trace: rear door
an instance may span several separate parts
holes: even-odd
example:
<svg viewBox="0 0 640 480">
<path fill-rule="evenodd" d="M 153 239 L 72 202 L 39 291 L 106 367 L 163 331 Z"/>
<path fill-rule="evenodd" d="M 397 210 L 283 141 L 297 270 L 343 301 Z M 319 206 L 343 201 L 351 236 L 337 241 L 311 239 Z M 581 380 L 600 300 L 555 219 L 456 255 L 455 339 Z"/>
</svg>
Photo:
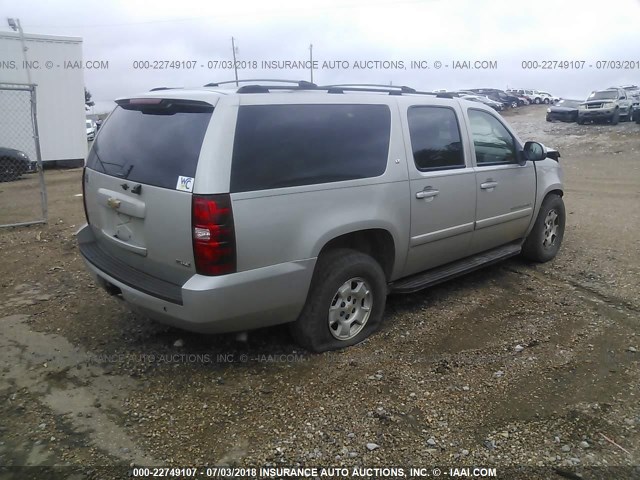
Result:
<svg viewBox="0 0 640 480">
<path fill-rule="evenodd" d="M 466 135 L 466 130 L 461 131 L 461 123 L 458 119 L 459 111 L 451 106 L 411 105 L 403 117 L 407 124 L 405 128 L 406 149 L 413 154 L 408 156 L 411 196 L 411 221 L 410 244 L 405 271 L 406 276 L 459 259 L 467 255 L 473 230 L 475 213 L 475 175 L 468 159 L 470 153 L 462 140 Z"/>
<path fill-rule="evenodd" d="M 192 244 L 191 201 L 194 179 L 202 145 L 213 111 L 213 105 L 198 101 L 147 98 L 120 102 L 101 128 L 87 159 L 84 188 L 88 219 L 99 246 L 108 254 L 145 273 L 172 283 L 181 284 L 195 273 Z"/>
<path fill-rule="evenodd" d="M 475 171 L 477 203 L 476 220 L 471 252 L 476 253 L 494 248 L 524 237 L 530 223 L 534 210 L 536 187 L 536 178 L 533 162 L 528 161 L 523 165 L 518 164 L 518 158 L 520 147 L 516 139 L 497 116 L 485 110 L 469 108 L 468 115 L 476 165 Z"/>
<path fill-rule="evenodd" d="M 623 89 L 619 89 L 619 100 L 620 110 L 625 113 L 623 114 L 628 116 L 629 120 L 631 117 L 632 106 L 632 102 L 627 94 L 627 91 Z"/>
</svg>

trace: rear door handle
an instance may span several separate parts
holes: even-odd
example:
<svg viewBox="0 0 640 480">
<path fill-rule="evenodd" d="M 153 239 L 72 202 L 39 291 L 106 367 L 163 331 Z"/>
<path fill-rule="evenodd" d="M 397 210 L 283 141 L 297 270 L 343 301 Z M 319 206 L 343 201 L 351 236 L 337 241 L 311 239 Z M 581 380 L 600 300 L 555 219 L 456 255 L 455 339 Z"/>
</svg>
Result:
<svg viewBox="0 0 640 480">
<path fill-rule="evenodd" d="M 426 190 L 420 191 L 416 193 L 416 198 L 421 199 L 433 197 L 437 196 L 440 192 L 438 190 L 434 190 L 430 189 L 432 190 Z"/>
<path fill-rule="evenodd" d="M 485 190 L 492 189 L 496 187 L 498 183 L 494 181 L 488 181 L 484 183 L 483 183 L 480 185 L 481 189 Z"/>
</svg>

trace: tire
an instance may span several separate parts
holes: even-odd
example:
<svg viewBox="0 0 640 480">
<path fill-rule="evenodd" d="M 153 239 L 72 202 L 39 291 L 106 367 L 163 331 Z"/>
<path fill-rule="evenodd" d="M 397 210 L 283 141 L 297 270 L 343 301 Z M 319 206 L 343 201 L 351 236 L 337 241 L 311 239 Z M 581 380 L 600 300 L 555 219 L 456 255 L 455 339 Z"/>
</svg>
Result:
<svg viewBox="0 0 640 480">
<path fill-rule="evenodd" d="M 557 254 L 560 248 L 564 235 L 566 214 L 562 197 L 556 194 L 551 194 L 546 197 L 541 206 L 538 216 L 532 229 L 524 243 L 522 250 L 522 256 L 527 259 L 534 262 L 543 263 L 553 259 Z"/>
<path fill-rule="evenodd" d="M 579 125 L 584 125 L 584 123 L 585 123 L 583 119 L 581 119 L 578 115 L 576 118 L 576 123 Z"/>
<path fill-rule="evenodd" d="M 315 270 L 305 305 L 298 319 L 290 325 L 290 329 L 294 340 L 303 347 L 314 352 L 321 352 L 343 348 L 359 343 L 376 331 L 381 324 L 386 302 L 387 284 L 385 275 L 379 264 L 370 256 L 351 249 L 336 249 L 321 255 Z M 356 321 L 346 322 L 350 315 L 357 316 L 362 323 Z"/>
<path fill-rule="evenodd" d="M 539 104 L 541 103 L 541 99 L 539 98 L 535 98 L 534 104 L 535 102 L 535 104 Z"/>
<path fill-rule="evenodd" d="M 547 114 L 546 116 L 546 120 L 547 122 L 551 122 L 552 121 L 550 116 Z"/>
<path fill-rule="evenodd" d="M 613 114 L 610 120 L 611 124 L 613 125 L 617 125 L 619 122 L 619 111 L 616 109 Z"/>
<path fill-rule="evenodd" d="M 14 166 L 0 166 L 0 182 L 11 182 L 17 180 L 20 176 L 18 169 Z"/>
<path fill-rule="evenodd" d="M 544 101 L 545 104 L 549 104 L 549 99 L 547 98 L 545 98 Z"/>
<path fill-rule="evenodd" d="M 513 101 L 511 104 L 511 108 L 516 108 L 518 107 L 518 103 L 517 101 Z"/>
</svg>

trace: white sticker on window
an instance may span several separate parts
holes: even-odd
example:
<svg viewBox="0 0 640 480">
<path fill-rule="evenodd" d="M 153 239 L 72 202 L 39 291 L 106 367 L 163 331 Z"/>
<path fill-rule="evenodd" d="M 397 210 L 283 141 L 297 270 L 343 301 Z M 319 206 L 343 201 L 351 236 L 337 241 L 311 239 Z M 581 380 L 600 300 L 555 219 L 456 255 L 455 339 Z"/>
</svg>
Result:
<svg viewBox="0 0 640 480">
<path fill-rule="evenodd" d="M 190 177 L 180 176 L 179 175 L 178 180 L 176 187 L 176 190 L 190 192 L 192 192 L 193 188 L 194 178 Z"/>
</svg>

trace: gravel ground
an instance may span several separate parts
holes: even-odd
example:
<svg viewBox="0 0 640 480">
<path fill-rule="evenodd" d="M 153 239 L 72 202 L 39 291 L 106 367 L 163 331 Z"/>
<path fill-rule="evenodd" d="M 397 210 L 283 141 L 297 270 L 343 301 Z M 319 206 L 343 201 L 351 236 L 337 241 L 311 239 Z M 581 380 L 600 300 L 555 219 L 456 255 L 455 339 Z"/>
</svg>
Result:
<svg viewBox="0 0 640 480">
<path fill-rule="evenodd" d="M 532 106 L 505 114 L 522 138 L 539 140 L 560 150 L 566 178 L 567 231 L 559 257 L 549 264 L 533 265 L 514 259 L 419 293 L 390 297 L 382 330 L 364 343 L 342 352 L 312 355 L 294 346 L 285 326 L 250 332 L 245 339 L 234 335 L 202 336 L 162 326 L 136 315 L 94 285 L 81 262 L 73 235 L 83 221 L 80 170 L 46 171 L 50 217 L 49 225 L 0 231 L 0 465 L 94 465 L 383 466 L 481 465 L 502 468 L 509 466 L 553 467 L 540 472 L 541 478 L 561 478 L 574 471 L 591 478 L 638 478 L 640 453 L 640 298 L 639 210 L 640 202 L 640 125 L 583 125 L 544 122 L 545 108 Z M 4 195 L 32 179 L 0 185 Z M 625 466 L 621 471 L 588 469 L 597 466 Z M 535 478 L 535 471 L 520 475 L 498 478 Z"/>
</svg>

